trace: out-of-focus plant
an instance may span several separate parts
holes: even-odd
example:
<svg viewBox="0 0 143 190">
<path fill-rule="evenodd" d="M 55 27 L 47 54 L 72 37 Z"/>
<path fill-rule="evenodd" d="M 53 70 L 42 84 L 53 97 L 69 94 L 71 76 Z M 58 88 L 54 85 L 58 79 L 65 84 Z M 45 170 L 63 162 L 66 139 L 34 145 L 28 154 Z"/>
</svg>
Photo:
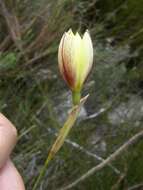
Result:
<svg viewBox="0 0 143 190">
<path fill-rule="evenodd" d="M 33 190 L 35 190 L 37 187 L 46 169 L 49 162 L 54 156 L 56 154 L 63 144 L 65 139 L 70 131 L 76 120 L 79 113 L 81 107 L 85 102 L 88 96 L 88 95 L 81 99 L 81 91 L 84 83 L 92 67 L 93 63 L 93 48 L 91 38 L 88 31 L 86 31 L 82 37 L 80 36 L 78 32 L 75 35 L 70 28 L 69 32 L 65 32 L 61 40 L 59 47 L 58 56 L 59 68 L 62 75 L 72 92 L 72 98 L 73 104 L 72 108 L 64 125 L 59 132 L 59 133 L 56 140 L 53 144 L 43 168 L 40 173 L 34 185 Z"/>
</svg>

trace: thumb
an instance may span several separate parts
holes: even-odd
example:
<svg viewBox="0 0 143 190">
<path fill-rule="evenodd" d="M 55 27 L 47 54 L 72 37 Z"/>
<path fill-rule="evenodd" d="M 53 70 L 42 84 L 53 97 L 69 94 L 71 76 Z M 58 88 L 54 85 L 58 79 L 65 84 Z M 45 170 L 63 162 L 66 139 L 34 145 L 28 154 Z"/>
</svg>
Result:
<svg viewBox="0 0 143 190">
<path fill-rule="evenodd" d="M 4 164 L 5 162 L 8 158 L 10 154 L 16 143 L 17 139 L 17 133 L 16 129 L 12 123 L 2 114 L 0 112 L 0 169 Z"/>
<path fill-rule="evenodd" d="M 1 169 L 0 172 L 0 189 L 3 190 L 25 190 L 24 184 L 22 179 L 20 175 L 14 165 L 9 159 Z"/>
</svg>

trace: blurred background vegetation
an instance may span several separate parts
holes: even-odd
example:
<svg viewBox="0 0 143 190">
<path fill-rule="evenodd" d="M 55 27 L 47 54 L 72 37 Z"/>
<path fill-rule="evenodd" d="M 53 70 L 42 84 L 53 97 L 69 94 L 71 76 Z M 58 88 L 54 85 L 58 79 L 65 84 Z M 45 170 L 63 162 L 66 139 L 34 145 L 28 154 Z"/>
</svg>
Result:
<svg viewBox="0 0 143 190">
<path fill-rule="evenodd" d="M 63 147 L 50 164 L 40 184 L 39 190 L 56 190 L 71 183 L 91 168 L 100 162 L 96 156 L 103 158 L 107 157 L 137 132 L 142 129 L 143 113 L 143 18 L 143 0 L 0 0 L 0 109 L 16 126 L 19 132 L 19 138 L 18 143 L 12 157 L 23 177 L 26 185 L 26 190 L 31 190 L 37 176 L 44 163 L 50 148 L 55 139 L 57 131 L 62 127 L 71 104 L 71 95 L 66 85 L 60 76 L 57 64 L 57 51 L 59 42 L 63 33 L 70 28 L 81 33 L 87 28 L 89 29 L 93 40 L 94 48 L 94 67 L 91 74 L 86 84 L 82 95 L 89 93 L 91 94 L 81 112 L 80 116 Z M 72 189 L 75 190 L 131 190 L 132 189 L 143 190 L 143 141 L 140 141 L 137 145 L 132 147 L 112 163 L 113 167 L 108 166 L 99 171 Z"/>
</svg>

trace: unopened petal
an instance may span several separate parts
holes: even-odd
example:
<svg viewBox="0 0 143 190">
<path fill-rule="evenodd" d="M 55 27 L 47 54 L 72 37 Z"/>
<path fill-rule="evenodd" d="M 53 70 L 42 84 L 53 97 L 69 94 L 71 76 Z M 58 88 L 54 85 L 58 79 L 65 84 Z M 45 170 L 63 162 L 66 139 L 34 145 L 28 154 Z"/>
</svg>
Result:
<svg viewBox="0 0 143 190">
<path fill-rule="evenodd" d="M 84 64 L 83 65 L 84 61 L 84 55 L 82 43 L 82 39 L 78 33 L 76 33 L 74 41 L 74 45 L 73 50 L 74 48 L 73 52 L 74 52 L 73 54 L 74 64 L 76 72 L 76 81 L 75 88 L 77 89 L 81 87 L 79 87 L 79 83 L 80 83 L 83 70 Z"/>
<path fill-rule="evenodd" d="M 93 51 L 92 42 L 90 36 L 88 32 L 85 32 L 85 33 L 82 39 L 77 32 L 75 39 L 75 44 L 74 48 L 76 53 L 74 54 L 76 65 L 76 87 L 74 87 L 78 90 L 81 89 L 82 86 L 91 68 L 93 60 Z"/>
<path fill-rule="evenodd" d="M 59 54 L 59 65 L 61 69 L 62 74 L 65 80 L 68 84 L 71 87 L 69 88 L 73 88 L 74 84 L 75 76 L 74 71 L 72 67 L 71 56 L 71 49 L 73 45 L 72 45 L 74 37 L 74 36 L 71 30 L 67 32 L 66 32 L 64 36 L 60 45 L 59 52 L 60 56 Z"/>
<path fill-rule="evenodd" d="M 93 63 L 93 47 L 90 35 L 88 31 L 87 30 L 84 34 L 83 39 L 83 45 L 85 49 L 86 55 L 86 57 L 88 61 L 87 61 L 91 67 Z"/>
<path fill-rule="evenodd" d="M 84 74 L 87 75 L 88 75 L 88 74 L 92 67 L 93 63 L 93 47 L 90 35 L 88 31 L 86 31 L 83 37 L 83 46 L 85 54 L 85 60 L 86 64 L 85 62 L 86 68 L 87 69 Z M 86 76 L 85 77 L 86 79 Z"/>
<path fill-rule="evenodd" d="M 62 50 L 65 36 L 65 33 L 64 33 L 60 42 L 60 43 L 58 51 L 58 62 L 60 71 L 63 76 L 63 65 L 62 54 Z"/>
</svg>

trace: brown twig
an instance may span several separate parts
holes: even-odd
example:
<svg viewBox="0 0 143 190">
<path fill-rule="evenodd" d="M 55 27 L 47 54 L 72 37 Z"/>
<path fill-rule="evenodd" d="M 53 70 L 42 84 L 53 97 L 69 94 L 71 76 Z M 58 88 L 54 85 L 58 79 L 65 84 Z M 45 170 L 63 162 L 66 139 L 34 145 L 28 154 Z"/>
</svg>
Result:
<svg viewBox="0 0 143 190">
<path fill-rule="evenodd" d="M 143 188 L 143 183 L 138 183 L 140 184 L 133 185 L 133 186 L 128 188 L 127 190 L 134 190 L 139 188 Z"/>
<path fill-rule="evenodd" d="M 119 189 L 119 187 L 121 184 L 121 182 L 122 184 L 126 176 L 126 173 L 122 173 L 124 174 L 121 174 L 116 183 L 112 186 L 111 190 L 115 190 Z"/>
<path fill-rule="evenodd" d="M 26 58 L 22 43 L 21 34 L 20 26 L 19 21 L 16 15 L 8 10 L 4 2 L 5 1 L 0 0 L 0 5 L 2 12 L 2 14 L 4 18 L 6 21 L 7 26 L 9 31 L 9 33 L 16 47 L 24 57 L 26 61 L 28 59 Z"/>
<path fill-rule="evenodd" d="M 1 42 L 0 47 L 0 51 L 3 51 L 7 49 L 5 48 L 9 48 L 8 47 L 12 40 L 11 41 L 10 35 L 7 35 L 3 41 Z"/>
<path fill-rule="evenodd" d="M 61 190 L 66 190 L 70 189 L 74 187 L 85 180 L 86 179 L 92 175 L 96 172 L 102 169 L 114 160 L 119 156 L 132 145 L 136 143 L 139 139 L 143 137 L 143 130 L 139 132 L 132 137 L 120 147 L 113 153 L 103 161 L 103 162 L 92 168 L 87 172 L 84 174 L 79 178 L 73 182 L 69 185 L 65 187 L 58 189 Z"/>
</svg>

